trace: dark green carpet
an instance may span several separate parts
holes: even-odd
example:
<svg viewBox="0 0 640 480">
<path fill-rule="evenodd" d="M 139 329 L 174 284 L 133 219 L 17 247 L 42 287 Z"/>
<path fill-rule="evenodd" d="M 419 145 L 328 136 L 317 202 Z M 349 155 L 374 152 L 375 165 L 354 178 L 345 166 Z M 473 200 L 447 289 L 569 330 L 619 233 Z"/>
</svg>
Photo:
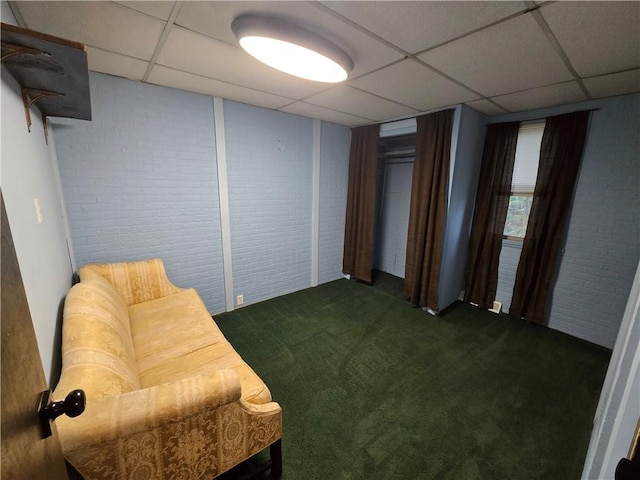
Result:
<svg viewBox="0 0 640 480">
<path fill-rule="evenodd" d="M 402 280 L 380 273 L 373 288 L 344 279 L 216 316 L 216 322 L 239 353 L 265 381 L 283 410 L 283 479 L 546 479 L 579 479 L 585 458 L 594 414 L 611 351 L 552 330 L 483 311 L 459 302 L 438 318 L 411 307 L 402 294 Z"/>
</svg>

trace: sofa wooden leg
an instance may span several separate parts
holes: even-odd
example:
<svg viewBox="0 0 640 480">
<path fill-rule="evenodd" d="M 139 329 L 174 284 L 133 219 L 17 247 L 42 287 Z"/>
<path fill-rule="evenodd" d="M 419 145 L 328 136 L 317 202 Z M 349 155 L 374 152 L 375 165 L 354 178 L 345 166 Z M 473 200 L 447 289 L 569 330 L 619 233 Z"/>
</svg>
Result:
<svg viewBox="0 0 640 480">
<path fill-rule="evenodd" d="M 282 450 L 281 439 L 277 440 L 277 441 L 270 445 L 271 469 L 270 473 L 271 477 L 279 478 L 282 474 Z"/>
</svg>

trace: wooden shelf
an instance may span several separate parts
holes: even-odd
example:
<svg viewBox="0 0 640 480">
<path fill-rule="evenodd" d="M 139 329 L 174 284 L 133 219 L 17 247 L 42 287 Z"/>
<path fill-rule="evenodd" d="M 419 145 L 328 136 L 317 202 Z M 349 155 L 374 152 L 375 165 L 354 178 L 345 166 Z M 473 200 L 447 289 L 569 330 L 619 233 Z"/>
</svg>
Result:
<svg viewBox="0 0 640 480">
<path fill-rule="evenodd" d="M 1 27 L 2 63 L 21 86 L 28 129 L 31 124 L 29 107 L 35 103 L 45 117 L 60 117 L 91 120 L 91 107 L 87 55 L 85 45 L 78 43 L 2 23 Z"/>
</svg>

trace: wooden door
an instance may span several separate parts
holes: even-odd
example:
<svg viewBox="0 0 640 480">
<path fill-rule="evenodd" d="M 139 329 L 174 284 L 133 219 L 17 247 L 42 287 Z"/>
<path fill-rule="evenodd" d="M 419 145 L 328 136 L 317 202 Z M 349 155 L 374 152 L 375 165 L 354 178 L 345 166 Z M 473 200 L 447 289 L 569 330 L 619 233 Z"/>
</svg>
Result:
<svg viewBox="0 0 640 480">
<path fill-rule="evenodd" d="M 1 216 L 1 316 L 0 320 L 1 342 L 1 479 L 37 479 L 68 480 L 61 448 L 53 425 L 53 435 L 45 440 L 41 438 L 37 410 L 41 391 L 48 389 L 46 382 L 20 271 L 2 197 L 0 192 Z"/>
</svg>

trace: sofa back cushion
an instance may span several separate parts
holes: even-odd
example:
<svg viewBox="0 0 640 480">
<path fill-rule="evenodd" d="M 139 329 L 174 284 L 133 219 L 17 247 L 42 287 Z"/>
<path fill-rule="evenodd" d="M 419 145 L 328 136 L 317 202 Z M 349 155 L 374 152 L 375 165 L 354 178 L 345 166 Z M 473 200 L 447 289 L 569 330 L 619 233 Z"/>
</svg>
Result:
<svg viewBox="0 0 640 480">
<path fill-rule="evenodd" d="M 140 385 L 131 335 L 128 311 L 124 299 L 107 280 L 98 276 L 92 276 L 73 286 L 67 295 L 64 307 L 62 346 L 62 359 L 63 365 L 61 377 L 54 393 L 54 399 L 58 400 L 64 398 L 69 391 L 78 388 L 84 389 L 87 398 L 95 398 L 119 394 L 139 389 Z"/>
<path fill-rule="evenodd" d="M 108 280 L 122 297 L 127 306 L 150 301 L 180 292 L 182 289 L 176 287 L 168 280 L 162 259 L 150 259 L 141 261 L 114 263 L 85 265 L 78 270 L 81 281 L 98 275 Z"/>
</svg>

